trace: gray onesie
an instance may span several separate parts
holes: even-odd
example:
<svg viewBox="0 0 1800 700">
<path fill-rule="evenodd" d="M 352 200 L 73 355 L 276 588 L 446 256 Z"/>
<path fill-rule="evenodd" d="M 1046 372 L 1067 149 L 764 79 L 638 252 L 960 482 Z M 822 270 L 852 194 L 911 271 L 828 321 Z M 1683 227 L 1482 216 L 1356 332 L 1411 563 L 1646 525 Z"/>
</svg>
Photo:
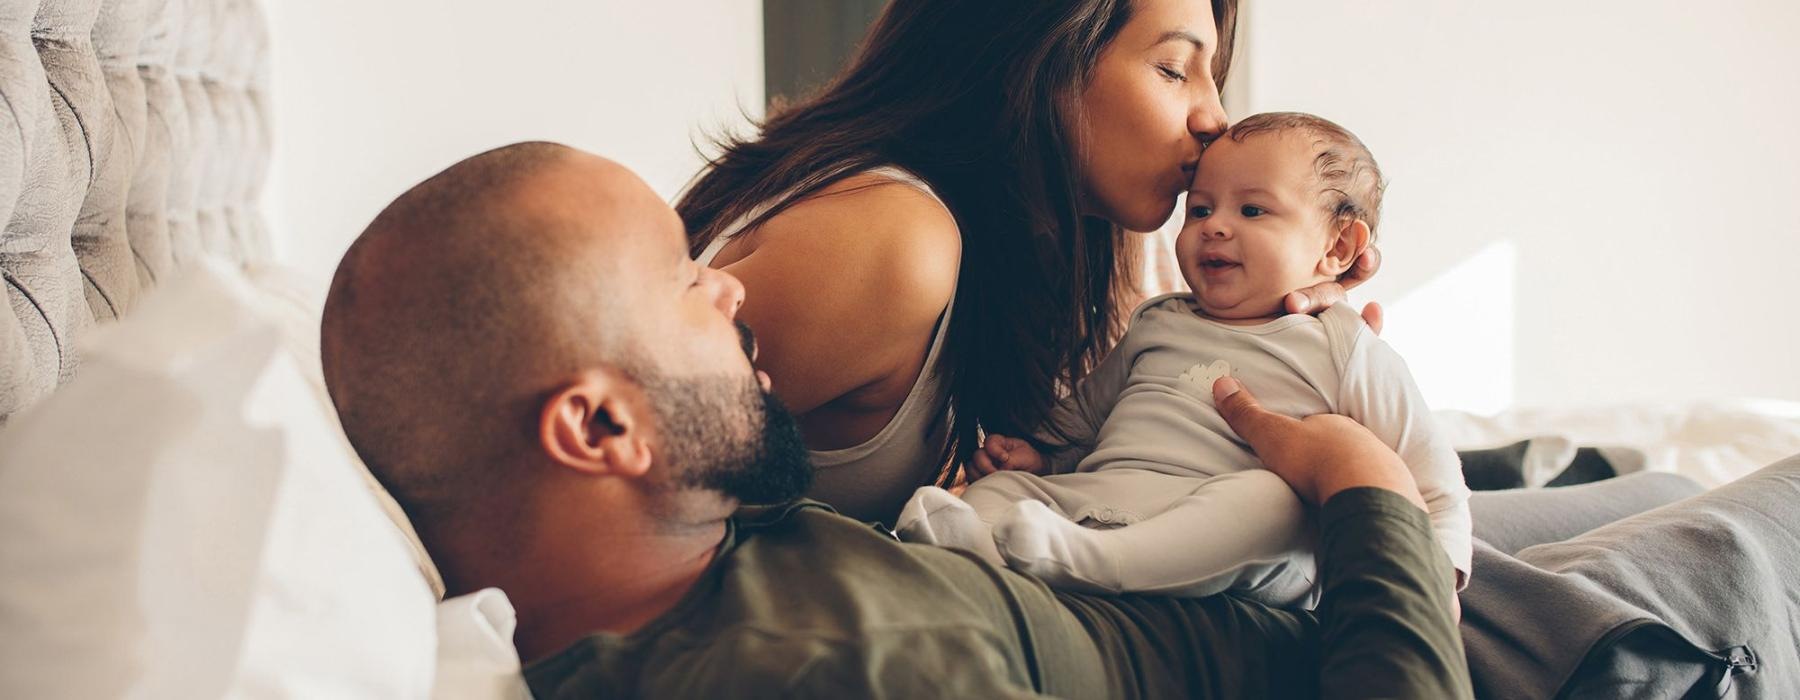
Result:
<svg viewBox="0 0 1800 700">
<path fill-rule="evenodd" d="M 977 518 L 956 517 L 957 505 L 941 492 L 923 488 L 901 517 L 902 535 L 967 548 L 1065 587 L 1109 592 L 1130 591 L 1200 596 L 1232 590 L 1274 605 L 1308 605 L 1316 598 L 1308 511 L 1282 480 L 1269 473 L 1213 406 L 1212 381 L 1227 374 L 1243 381 L 1267 409 L 1293 417 L 1332 412 L 1357 420 L 1397 452 L 1413 473 L 1427 504 L 1437 540 L 1465 580 L 1472 555 L 1468 495 L 1457 456 L 1438 430 L 1402 359 L 1346 305 L 1336 305 L 1318 316 L 1288 315 L 1256 326 L 1232 326 L 1198 315 L 1187 293 L 1152 298 L 1139 308 L 1121 342 L 1054 412 L 1051 419 L 1072 446 L 1046 454 L 1051 475 L 1006 470 L 974 482 L 961 497 Z"/>
</svg>

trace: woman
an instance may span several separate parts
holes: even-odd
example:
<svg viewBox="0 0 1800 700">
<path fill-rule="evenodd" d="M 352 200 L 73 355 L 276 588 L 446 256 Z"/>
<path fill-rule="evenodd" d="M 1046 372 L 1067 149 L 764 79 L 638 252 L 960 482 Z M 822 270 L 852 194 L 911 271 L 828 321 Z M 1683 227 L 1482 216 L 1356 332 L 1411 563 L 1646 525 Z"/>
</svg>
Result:
<svg viewBox="0 0 1800 700">
<path fill-rule="evenodd" d="M 1191 177 L 1202 147 L 1228 125 L 1218 95 L 1231 59 L 1237 0 L 935 0 L 892 3 L 871 30 L 854 62 L 818 95 L 772 117 L 757 138 L 731 143 L 677 203 L 700 262 L 734 273 L 747 288 L 741 317 L 758 333 L 761 365 L 799 421 L 820 471 L 813 495 L 858 518 L 889 522 L 916 486 L 953 482 L 984 431 L 1020 431 L 1035 427 L 1057 397 L 1059 383 L 1078 381 L 1117 337 L 1133 291 L 1134 231 L 1152 231 L 1166 221 Z M 1330 283 L 1289 301 L 1301 313 L 1343 298 L 1343 288 Z M 1377 266 L 1371 254 L 1348 285 L 1366 278 Z"/>
</svg>

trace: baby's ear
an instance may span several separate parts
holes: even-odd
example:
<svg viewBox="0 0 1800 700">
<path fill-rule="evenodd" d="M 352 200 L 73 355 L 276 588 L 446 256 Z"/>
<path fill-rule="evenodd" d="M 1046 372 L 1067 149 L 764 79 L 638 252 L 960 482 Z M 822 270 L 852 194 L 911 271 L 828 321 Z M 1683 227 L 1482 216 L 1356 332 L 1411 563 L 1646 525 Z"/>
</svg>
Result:
<svg viewBox="0 0 1800 700">
<path fill-rule="evenodd" d="M 1353 219 L 1336 228 L 1327 242 L 1327 247 L 1319 263 L 1317 271 L 1320 275 L 1337 278 L 1351 269 L 1357 259 L 1369 245 L 1371 233 L 1368 223 L 1359 219 Z"/>
</svg>

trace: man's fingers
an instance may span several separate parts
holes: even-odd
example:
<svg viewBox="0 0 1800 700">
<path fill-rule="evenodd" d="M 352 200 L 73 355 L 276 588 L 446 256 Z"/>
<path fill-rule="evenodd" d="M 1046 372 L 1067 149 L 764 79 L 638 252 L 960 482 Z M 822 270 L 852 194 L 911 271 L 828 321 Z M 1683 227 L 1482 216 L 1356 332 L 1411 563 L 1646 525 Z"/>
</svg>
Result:
<svg viewBox="0 0 1800 700">
<path fill-rule="evenodd" d="M 1365 249 L 1348 271 L 1342 278 L 1343 285 L 1346 289 L 1354 287 L 1374 276 L 1381 266 L 1381 255 L 1378 248 L 1372 245 Z"/>
<path fill-rule="evenodd" d="M 1213 388 L 1215 405 L 1230 427 L 1259 453 L 1263 452 L 1275 438 L 1272 432 L 1282 427 L 1281 423 L 1293 421 L 1293 419 L 1268 411 L 1262 407 L 1252 394 L 1237 379 L 1230 377 L 1223 377 L 1215 381 Z"/>
<path fill-rule="evenodd" d="M 1367 325 L 1378 335 L 1381 333 L 1384 321 L 1384 313 L 1382 307 L 1376 302 L 1370 302 L 1364 306 L 1361 315 Z"/>
<path fill-rule="evenodd" d="M 1301 314 L 1316 313 L 1332 305 L 1342 301 L 1346 298 L 1344 288 L 1336 282 L 1324 282 L 1309 288 L 1289 293 L 1284 299 L 1284 305 L 1290 313 Z"/>
<path fill-rule="evenodd" d="M 1304 292 L 1300 291 L 1290 292 L 1285 298 L 1284 296 L 1284 307 L 1288 313 L 1295 314 L 1301 314 L 1310 313 L 1312 305 L 1311 298 Z"/>
</svg>

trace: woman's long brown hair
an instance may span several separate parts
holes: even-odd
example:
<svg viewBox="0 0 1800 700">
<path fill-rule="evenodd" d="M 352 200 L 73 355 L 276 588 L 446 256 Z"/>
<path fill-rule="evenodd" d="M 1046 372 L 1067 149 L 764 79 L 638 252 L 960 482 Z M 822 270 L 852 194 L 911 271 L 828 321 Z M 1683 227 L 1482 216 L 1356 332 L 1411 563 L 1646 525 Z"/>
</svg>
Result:
<svg viewBox="0 0 1800 700">
<path fill-rule="evenodd" d="M 721 231 L 763 203 L 790 196 L 746 226 L 752 228 L 805 197 L 867 168 L 892 164 L 927 180 L 952 212 L 962 233 L 962 261 L 951 321 L 936 370 L 945 374 L 950 396 L 949 437 L 938 482 L 952 484 L 977 445 L 979 431 L 1024 435 L 1037 428 L 1057 399 L 1059 382 L 1078 382 L 1107 352 L 1125 322 L 1117 304 L 1132 291 L 1137 245 L 1110 222 L 1079 214 L 1076 148 L 1068 125 L 1081 123 L 1080 96 L 1103 50 L 1131 17 L 1131 0 L 893 0 L 873 25 L 852 62 L 818 93 L 770 116 L 756 138 L 723 140 L 721 153 L 682 196 L 676 207 L 689 231 L 691 254 L 698 255 Z M 1212 74 L 1221 87 L 1231 60 L 1238 0 L 1210 0 L 1220 38 Z"/>
</svg>

